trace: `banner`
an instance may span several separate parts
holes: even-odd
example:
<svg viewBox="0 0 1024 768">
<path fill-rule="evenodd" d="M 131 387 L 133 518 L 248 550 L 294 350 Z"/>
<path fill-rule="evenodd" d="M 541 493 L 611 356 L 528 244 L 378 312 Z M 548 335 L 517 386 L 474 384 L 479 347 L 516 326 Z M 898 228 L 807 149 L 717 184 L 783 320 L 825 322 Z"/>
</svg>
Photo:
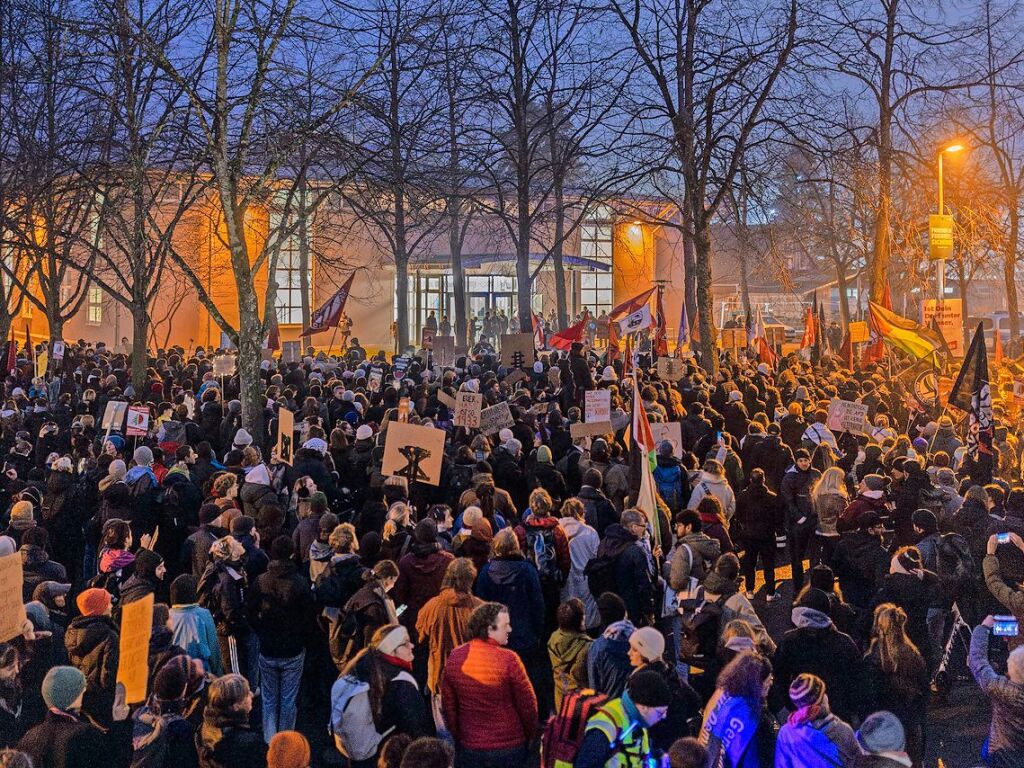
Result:
<svg viewBox="0 0 1024 768">
<path fill-rule="evenodd" d="M 337 326 L 350 293 L 355 274 L 354 271 L 341 287 L 320 307 L 311 316 L 308 327 L 302 330 L 301 336 L 306 336 L 324 331 L 329 328 Z"/>
<path fill-rule="evenodd" d="M 420 482 L 435 486 L 439 485 L 445 438 L 445 431 L 437 428 L 392 421 L 387 425 L 382 470 L 384 476 L 403 476 L 410 482 Z"/>
<path fill-rule="evenodd" d="M 866 434 L 865 429 L 869 407 L 865 404 L 843 400 L 837 400 L 830 403 L 826 425 L 831 431 L 841 431 L 856 434 Z"/>
<path fill-rule="evenodd" d="M 619 330 L 622 335 L 626 335 L 640 331 L 653 326 L 653 318 L 649 305 L 644 305 L 643 307 L 619 320 Z"/>
<path fill-rule="evenodd" d="M 148 666 L 149 648 L 152 631 L 154 596 L 152 593 L 140 599 L 122 605 L 119 646 L 119 663 L 115 682 L 122 684 L 125 689 L 125 703 L 130 704 L 143 703 L 147 697 Z"/>
<path fill-rule="evenodd" d="M 293 466 L 294 448 L 294 414 L 286 408 L 282 407 L 278 411 L 277 415 L 278 421 L 276 452 L 279 461 L 290 466 Z"/>
</svg>

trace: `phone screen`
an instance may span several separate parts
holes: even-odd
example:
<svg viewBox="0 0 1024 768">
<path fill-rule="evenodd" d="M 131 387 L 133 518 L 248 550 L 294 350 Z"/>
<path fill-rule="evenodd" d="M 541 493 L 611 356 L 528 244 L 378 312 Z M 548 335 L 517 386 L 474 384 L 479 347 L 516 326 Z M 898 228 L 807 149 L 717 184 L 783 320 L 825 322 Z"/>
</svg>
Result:
<svg viewBox="0 0 1024 768">
<path fill-rule="evenodd" d="M 1018 620 L 1012 616 L 996 616 L 993 628 L 993 635 L 1003 637 L 1016 637 L 1019 633 L 1019 627 Z"/>
<path fill-rule="evenodd" d="M 1010 534 L 1007 532 L 997 533 L 997 543 L 1001 544 L 1005 544 L 1010 543 Z"/>
</svg>

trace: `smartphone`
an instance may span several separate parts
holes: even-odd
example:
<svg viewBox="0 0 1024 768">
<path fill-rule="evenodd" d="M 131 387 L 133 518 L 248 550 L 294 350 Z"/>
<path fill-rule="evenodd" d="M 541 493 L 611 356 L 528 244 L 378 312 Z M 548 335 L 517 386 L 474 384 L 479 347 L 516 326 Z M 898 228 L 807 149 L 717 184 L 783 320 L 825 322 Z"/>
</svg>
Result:
<svg viewBox="0 0 1024 768">
<path fill-rule="evenodd" d="M 998 545 L 999 544 L 1006 544 L 1010 543 L 1010 536 L 1009 532 L 1003 532 L 996 535 Z"/>
<path fill-rule="evenodd" d="M 396 608 L 396 616 L 400 616 L 404 613 L 407 608 L 407 605 L 401 605 Z"/>
<path fill-rule="evenodd" d="M 1019 633 L 1019 626 L 1018 621 L 1014 616 L 1006 615 L 994 616 L 993 635 L 1001 637 L 1016 637 Z"/>
</svg>

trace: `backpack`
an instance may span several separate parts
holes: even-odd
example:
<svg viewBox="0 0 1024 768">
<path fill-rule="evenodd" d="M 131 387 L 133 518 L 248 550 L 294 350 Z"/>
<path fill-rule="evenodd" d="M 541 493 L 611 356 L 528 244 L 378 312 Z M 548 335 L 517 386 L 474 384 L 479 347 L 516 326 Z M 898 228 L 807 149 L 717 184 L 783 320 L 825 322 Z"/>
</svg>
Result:
<svg viewBox="0 0 1024 768">
<path fill-rule="evenodd" d="M 596 598 L 606 592 L 616 592 L 616 564 L 618 557 L 623 550 L 621 548 L 613 550 L 610 548 L 602 553 L 599 548 L 598 554 L 587 563 L 584 570 L 590 592 Z"/>
<path fill-rule="evenodd" d="M 525 527 L 526 535 L 526 557 L 537 569 L 540 579 L 551 583 L 560 584 L 564 581 L 563 573 L 558 564 L 554 528 L 546 528 Z"/>
<path fill-rule="evenodd" d="M 335 620 L 330 623 L 328 634 L 329 651 L 336 666 L 340 669 L 346 665 L 363 646 L 364 632 L 363 627 L 355 612 L 342 609 Z"/>
<path fill-rule="evenodd" d="M 542 753 L 542 768 L 571 768 L 584 739 L 587 721 L 611 699 L 608 695 L 599 693 L 592 689 L 580 689 L 565 693 L 558 713 L 549 719 L 544 729 L 541 745 Z"/>
<path fill-rule="evenodd" d="M 947 533 L 939 536 L 937 547 L 937 563 L 939 575 L 965 579 L 972 578 L 976 572 L 974 559 L 967 541 L 962 535 L 955 533 Z"/>
<path fill-rule="evenodd" d="M 111 602 L 116 605 L 120 600 L 120 590 L 121 582 L 123 577 L 122 570 L 106 572 L 99 572 L 87 582 L 87 588 L 98 588 L 107 591 L 111 596 Z"/>
<path fill-rule="evenodd" d="M 923 488 L 920 494 L 918 507 L 932 511 L 940 520 L 943 517 L 944 505 L 946 498 L 941 489 L 932 487 Z"/>
<path fill-rule="evenodd" d="M 652 473 L 654 478 L 658 494 L 673 513 L 680 511 L 682 499 L 681 467 L 677 464 L 669 466 L 656 466 Z"/>
<path fill-rule="evenodd" d="M 353 763 L 373 758 L 383 740 L 394 728 L 389 728 L 383 733 L 378 732 L 373 718 L 368 695 L 370 685 L 351 675 L 342 675 L 334 683 L 331 690 L 331 711 L 330 730 L 334 738 L 336 748 Z M 400 678 L 405 675 L 411 678 L 403 669 L 396 678 Z"/>
<path fill-rule="evenodd" d="M 132 742 L 133 750 L 130 768 L 143 768 L 155 766 L 163 766 L 172 762 L 168 757 L 168 732 L 174 724 L 187 722 L 178 714 L 158 715 L 145 704 L 134 714 L 132 722 Z M 188 731 L 191 727 L 186 725 Z"/>
<path fill-rule="evenodd" d="M 459 502 L 464 491 L 472 486 L 472 479 L 476 471 L 475 465 L 465 465 L 457 464 L 452 467 L 448 485 L 447 502 L 453 509 L 460 509 Z"/>
<path fill-rule="evenodd" d="M 706 600 L 704 587 L 699 587 L 694 599 L 682 601 L 683 612 L 680 631 L 680 658 L 696 666 L 703 666 L 709 658 L 714 657 L 719 637 L 724 604 L 728 596 L 723 595 L 713 602 Z"/>
<path fill-rule="evenodd" d="M 336 565 L 333 561 L 328 563 L 327 567 L 317 580 L 313 590 L 315 603 L 321 607 L 342 608 L 363 584 L 362 575 L 364 568 L 353 569 L 349 574 L 339 574 L 336 570 Z"/>
</svg>

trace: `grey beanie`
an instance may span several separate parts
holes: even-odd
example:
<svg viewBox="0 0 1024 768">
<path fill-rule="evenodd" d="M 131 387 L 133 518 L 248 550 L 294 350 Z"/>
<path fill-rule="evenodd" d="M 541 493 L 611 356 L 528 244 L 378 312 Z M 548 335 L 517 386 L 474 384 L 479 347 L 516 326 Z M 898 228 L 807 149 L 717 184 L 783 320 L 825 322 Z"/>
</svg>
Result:
<svg viewBox="0 0 1024 768">
<path fill-rule="evenodd" d="M 150 448 L 146 446 L 140 446 L 133 452 L 133 459 L 137 466 L 148 466 L 152 464 L 154 459 L 153 454 Z"/>
<path fill-rule="evenodd" d="M 904 729 L 899 719 L 892 713 L 888 711 L 880 711 L 872 714 L 865 719 L 856 735 L 857 740 L 867 754 L 875 754 L 885 752 L 897 752 L 904 751 L 906 742 Z"/>
</svg>

